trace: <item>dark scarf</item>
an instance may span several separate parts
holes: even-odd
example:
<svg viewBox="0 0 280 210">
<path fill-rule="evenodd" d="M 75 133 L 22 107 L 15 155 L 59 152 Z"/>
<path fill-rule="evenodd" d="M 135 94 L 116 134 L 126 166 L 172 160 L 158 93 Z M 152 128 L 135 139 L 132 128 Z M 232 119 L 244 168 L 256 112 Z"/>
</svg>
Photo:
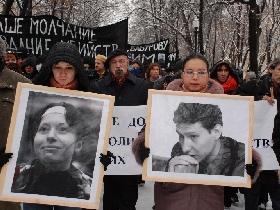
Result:
<svg viewBox="0 0 280 210">
<path fill-rule="evenodd" d="M 122 86 L 122 85 L 126 79 L 128 75 L 128 71 L 127 71 L 124 77 L 120 80 L 118 80 L 112 73 L 111 75 L 113 79 L 117 82 L 118 86 Z"/>
<path fill-rule="evenodd" d="M 73 90 L 77 90 L 79 86 L 78 84 L 78 80 L 76 78 L 71 82 L 66 85 L 62 85 L 57 82 L 52 76 L 50 79 L 50 87 L 62 88 L 67 89 Z"/>
</svg>

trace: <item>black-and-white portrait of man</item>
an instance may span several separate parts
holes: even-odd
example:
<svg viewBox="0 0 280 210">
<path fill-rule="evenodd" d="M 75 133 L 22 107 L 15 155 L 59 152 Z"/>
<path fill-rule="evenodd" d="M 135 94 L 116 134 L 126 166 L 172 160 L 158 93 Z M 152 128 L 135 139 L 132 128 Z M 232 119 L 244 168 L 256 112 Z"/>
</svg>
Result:
<svg viewBox="0 0 280 210">
<path fill-rule="evenodd" d="M 154 171 L 160 171 L 182 173 L 191 173 L 213 175 L 238 176 L 244 176 L 245 156 L 245 147 L 244 143 L 236 141 L 230 137 L 223 136 L 223 121 L 222 112 L 218 105 L 195 103 L 183 103 L 182 101 L 174 112 L 173 122 L 175 123 L 178 142 L 173 146 L 170 159 L 166 159 L 153 156 L 152 169 Z"/>
</svg>

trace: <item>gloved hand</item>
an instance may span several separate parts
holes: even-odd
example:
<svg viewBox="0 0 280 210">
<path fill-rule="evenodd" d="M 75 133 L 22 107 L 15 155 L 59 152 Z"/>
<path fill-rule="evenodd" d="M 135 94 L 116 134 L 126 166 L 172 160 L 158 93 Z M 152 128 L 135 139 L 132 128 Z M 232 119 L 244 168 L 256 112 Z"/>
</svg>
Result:
<svg viewBox="0 0 280 210">
<path fill-rule="evenodd" d="M 99 159 L 100 157 L 100 161 L 104 166 L 104 171 L 106 171 L 109 164 L 111 164 L 111 157 L 116 157 L 109 151 L 107 151 L 107 155 L 105 155 L 101 153 Z"/>
<path fill-rule="evenodd" d="M 2 147 L 4 148 L 0 148 L 0 168 L 1 168 L 8 162 L 11 157 L 12 157 L 13 153 L 4 153 L 6 148 L 7 147 Z"/>
<path fill-rule="evenodd" d="M 251 178 L 253 179 L 255 175 L 257 168 L 258 165 L 256 160 L 253 159 L 252 162 L 252 164 L 246 164 L 245 166 L 247 174 L 250 175 Z"/>
<path fill-rule="evenodd" d="M 149 157 L 150 149 L 150 148 L 145 147 L 144 142 L 141 142 L 139 146 L 139 153 L 141 162 L 143 163 L 145 159 Z"/>
</svg>

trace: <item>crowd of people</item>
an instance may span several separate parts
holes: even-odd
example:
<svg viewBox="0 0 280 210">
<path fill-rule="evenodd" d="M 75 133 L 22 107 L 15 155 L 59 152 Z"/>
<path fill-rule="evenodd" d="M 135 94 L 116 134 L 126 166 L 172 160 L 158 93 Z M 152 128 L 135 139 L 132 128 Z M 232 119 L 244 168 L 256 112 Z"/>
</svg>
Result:
<svg viewBox="0 0 280 210">
<path fill-rule="evenodd" d="M 206 57 L 197 53 L 191 54 L 182 59 L 176 61 L 163 71 L 162 66 L 158 63 L 151 63 L 146 66 L 139 60 L 130 60 L 127 51 L 120 49 L 115 49 L 106 56 L 99 54 L 93 58 L 89 56 L 82 57 L 75 45 L 63 42 L 56 43 L 51 50 L 37 57 L 28 53 L 27 48 L 20 48 L 15 51 L 6 48 L 6 44 L 0 37 L 0 95 L 1 117 L 0 147 L 5 148 L 17 83 L 23 82 L 52 87 L 83 91 L 115 96 L 115 106 L 132 106 L 147 105 L 148 90 L 152 88 L 156 89 L 189 92 L 254 96 L 255 100 L 266 100 L 269 104 L 274 105 L 275 99 L 280 100 L 280 58 L 274 59 L 268 67 L 268 73 L 259 80 L 253 72 L 248 72 L 244 80 L 231 62 L 220 60 L 211 69 Z M 216 171 L 212 171 L 213 174 L 242 174 L 245 170 L 252 178 L 252 187 L 245 189 L 197 184 L 183 184 L 164 182 L 155 182 L 154 189 L 154 199 L 155 205 L 150 207 L 159 210 L 184 210 L 189 209 L 198 210 L 202 209 L 219 210 L 230 207 L 234 202 L 238 202 L 237 191 L 244 193 L 246 210 L 257 210 L 260 203 L 267 204 L 266 196 L 269 192 L 274 210 L 280 210 L 280 188 L 277 171 L 261 171 L 261 159 L 258 153 L 254 150 L 252 164 L 244 165 L 244 145 L 230 138 L 222 136 L 222 126 L 221 111 L 217 106 L 211 105 L 202 108 L 199 104 L 187 104 L 181 103 L 174 114 L 174 121 L 179 138 L 172 151 L 170 159 L 163 170 L 177 172 L 204 173 L 209 163 L 218 159 L 221 154 L 227 153 L 227 159 L 231 160 L 228 165 L 220 161 L 216 161 Z M 60 196 L 64 197 L 89 198 L 86 188 L 90 186 L 91 179 L 72 165 L 72 156 L 81 149 L 80 138 L 83 132 L 83 123 L 74 117 L 79 118 L 79 113 L 72 105 L 65 103 L 56 103 L 42 108 L 35 119 L 37 123 L 32 136 L 36 158 L 20 167 L 19 173 L 13 185 L 12 192 L 18 192 Z M 138 185 L 144 186 L 144 182 L 136 175 L 104 175 L 104 181 L 103 210 L 135 210 L 138 197 Z M 132 148 L 136 161 L 141 165 L 149 156 L 149 148 L 144 147 L 145 137 L 145 126 L 133 143 Z M 43 153 L 38 149 L 45 141 L 56 141 L 70 149 L 63 154 L 57 156 Z M 273 149 L 280 163 L 280 116 L 278 111 L 274 121 L 274 127 L 272 135 Z M 51 209 L 60 210 L 78 210 L 82 208 L 66 207 L 37 204 L 23 203 L 23 210 L 47 210 Z M 0 201 L 0 210 L 18 210 L 22 208 L 19 203 Z M 188 131 L 196 128 L 202 136 L 197 143 L 189 144 L 188 139 Z M 0 158 L 1 167 L 8 161 L 12 154 L 4 153 L 3 148 Z M 110 162 L 110 154 L 106 155 L 102 154 L 100 160 L 105 169 Z M 193 167 L 178 167 L 176 161 L 182 161 L 187 162 L 192 162 Z M 50 178 L 55 176 L 62 180 L 68 180 L 65 185 L 59 182 L 50 183 Z M 211 114 L 215 113 L 215 123 L 207 121 Z M 54 185 L 52 193 L 45 189 L 46 185 Z M 199 145 L 204 148 L 202 152 L 195 149 Z M 30 177 L 30 171 L 36 174 L 36 177 Z M 54 114 L 58 122 L 52 121 Z M 75 126 L 72 121 L 78 122 L 79 126 Z M 58 129 L 58 124 L 64 127 Z M 64 137 L 59 133 L 64 131 Z M 53 128 L 57 133 L 51 132 Z M 192 154 L 196 150 L 197 154 Z"/>
</svg>

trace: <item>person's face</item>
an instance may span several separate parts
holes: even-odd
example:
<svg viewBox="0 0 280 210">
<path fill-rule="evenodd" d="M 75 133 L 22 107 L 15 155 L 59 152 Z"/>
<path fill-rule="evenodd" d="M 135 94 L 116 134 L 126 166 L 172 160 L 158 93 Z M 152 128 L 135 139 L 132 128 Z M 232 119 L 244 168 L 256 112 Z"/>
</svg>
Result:
<svg viewBox="0 0 280 210">
<path fill-rule="evenodd" d="M 214 156 L 214 149 L 220 136 L 221 132 L 221 126 L 218 125 L 213 129 L 209 132 L 208 130 L 204 128 L 200 122 L 195 122 L 197 123 L 191 124 L 184 123 L 176 125 L 176 132 L 178 133 L 179 137 L 179 142 L 182 148 L 183 154 L 184 155 L 189 155 L 196 159 L 199 162 L 203 160 L 207 160 L 209 157 L 210 159 L 213 154 Z"/>
<path fill-rule="evenodd" d="M 206 63 L 202 60 L 197 58 L 195 58 L 186 62 L 184 66 L 184 69 L 181 75 L 183 82 L 184 87 L 187 91 L 194 92 L 200 92 L 206 88 L 208 84 L 209 79 L 209 75 Z"/>
<path fill-rule="evenodd" d="M 85 64 L 87 63 L 83 64 L 85 70 L 88 70 L 89 66 L 89 64 Z"/>
<path fill-rule="evenodd" d="M 227 66 L 226 65 L 222 65 L 218 67 L 217 74 L 217 78 L 220 83 L 222 83 L 226 82 L 229 76 L 229 70 Z"/>
<path fill-rule="evenodd" d="M 251 81 L 251 77 L 249 76 L 245 76 L 245 80 L 246 82 Z"/>
<path fill-rule="evenodd" d="M 68 123 L 66 121 L 64 114 L 55 113 L 51 113 L 43 116 L 34 139 L 34 149 L 36 155 L 42 163 L 44 165 L 49 168 L 56 165 L 61 165 L 61 170 L 67 170 L 70 166 L 74 152 L 78 152 L 81 148 L 81 141 L 77 141 L 76 133 L 73 129 L 69 127 Z"/>
<path fill-rule="evenodd" d="M 159 75 L 160 70 L 158 66 L 153 66 L 153 67 L 150 71 L 150 77 L 154 79 L 156 79 L 160 76 Z"/>
<path fill-rule="evenodd" d="M 133 63 L 133 65 L 132 65 L 134 69 L 140 69 L 140 67 L 137 63 Z"/>
<path fill-rule="evenodd" d="M 18 57 L 18 61 L 17 59 L 19 65 L 22 66 L 22 64 L 26 59 L 27 58 Z"/>
<path fill-rule="evenodd" d="M 113 75 L 118 79 L 120 80 L 120 79 L 124 78 L 125 75 L 128 70 L 129 65 L 129 61 L 127 57 L 128 56 L 122 55 L 121 55 L 113 57 L 110 61 L 110 70 Z"/>
<path fill-rule="evenodd" d="M 95 62 L 95 69 L 97 72 L 101 72 L 105 71 L 105 68 L 104 63 L 100 60 L 96 59 Z"/>
<path fill-rule="evenodd" d="M 25 67 L 25 72 L 28 74 L 32 74 L 34 72 L 35 68 L 33 66 L 29 65 Z"/>
<path fill-rule="evenodd" d="M 53 71 L 54 78 L 58 83 L 62 85 L 66 85 L 73 81 L 75 77 L 75 70 L 74 66 L 68 63 L 64 62 L 60 62 L 58 63 L 53 65 L 52 68 L 52 73 Z"/>
<path fill-rule="evenodd" d="M 269 71 L 271 74 L 272 81 L 277 85 L 280 85 L 280 63 L 276 65 L 275 69 L 269 69 Z"/>
<path fill-rule="evenodd" d="M 5 61 L 6 59 L 6 64 L 15 63 L 17 62 L 16 58 L 11 56 L 10 56 L 6 57 Z"/>
</svg>

